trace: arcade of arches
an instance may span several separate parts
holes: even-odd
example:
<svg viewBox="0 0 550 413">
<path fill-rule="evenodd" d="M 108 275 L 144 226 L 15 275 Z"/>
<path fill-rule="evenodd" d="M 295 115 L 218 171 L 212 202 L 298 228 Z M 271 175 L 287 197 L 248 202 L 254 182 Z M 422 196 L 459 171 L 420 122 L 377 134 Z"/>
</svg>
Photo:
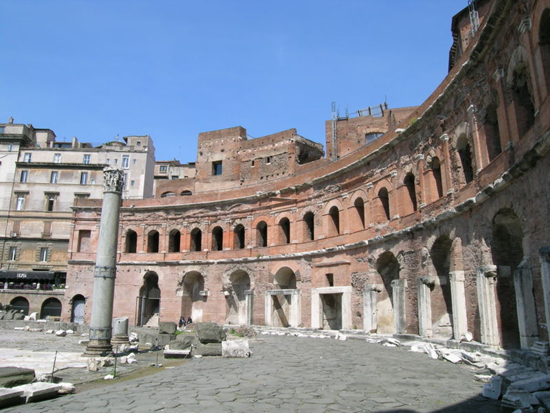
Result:
<svg viewBox="0 0 550 413">
<path fill-rule="evenodd" d="M 365 142 L 367 134 L 379 129 L 379 118 L 369 115 L 327 121 L 327 156 L 299 165 L 292 156 L 315 145 L 291 146 L 299 137 L 294 129 L 290 139 L 278 134 L 256 140 L 258 146 L 249 150 L 244 128 L 232 128 L 199 134 L 198 172 L 189 196 L 162 196 L 162 187 L 154 199 L 122 201 L 114 316 L 128 315 L 132 324 L 143 325 L 155 320 L 178 321 L 182 316 L 199 321 L 340 330 L 357 329 L 384 334 L 414 334 L 427 338 L 461 340 L 468 332 L 480 343 L 506 349 L 527 348 L 536 340 L 547 340 L 550 329 L 550 117 L 550 0 L 532 1 L 488 0 L 482 21 L 476 40 L 467 39 L 468 13 L 458 14 L 449 74 L 423 105 L 412 109 L 402 121 L 395 117 L 397 110 L 384 109 L 390 122 L 383 134 Z M 91 240 L 97 239 L 90 211 L 100 211 L 100 203 L 84 199 L 75 209 L 73 245 L 71 250 L 68 295 L 75 300 L 62 313 L 68 318 L 91 292 L 93 259 L 77 250 L 78 234 L 92 232 Z M 178 182 L 171 182 L 174 194 L 182 191 Z M 271 172 L 255 176 L 265 166 Z M 213 170 L 212 162 L 224 165 Z"/>
</svg>

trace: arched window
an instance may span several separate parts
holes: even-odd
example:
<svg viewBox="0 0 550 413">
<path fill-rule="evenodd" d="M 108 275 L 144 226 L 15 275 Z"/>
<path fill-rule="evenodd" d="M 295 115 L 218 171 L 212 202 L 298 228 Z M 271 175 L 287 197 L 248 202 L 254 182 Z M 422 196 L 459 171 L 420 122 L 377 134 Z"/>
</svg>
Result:
<svg viewBox="0 0 550 413">
<path fill-rule="evenodd" d="M 484 127 L 487 149 L 487 153 L 490 161 L 497 157 L 502 151 L 500 139 L 499 125 L 497 111 L 497 105 L 493 103 L 487 107 L 486 112 Z"/>
<path fill-rule="evenodd" d="M 223 250 L 223 230 L 221 227 L 217 226 L 212 231 L 212 250 L 215 251 L 219 251 Z"/>
<path fill-rule="evenodd" d="M 188 190 L 185 190 L 181 192 L 180 195 L 183 196 L 191 196 L 192 194 L 192 192 Z"/>
<path fill-rule="evenodd" d="M 516 111 L 516 121 L 520 139 L 531 128 L 534 123 L 535 115 L 535 109 L 532 98 L 530 78 L 528 68 L 525 62 L 519 62 L 515 67 L 512 76 L 512 81 L 510 85 L 513 95 L 515 111 Z"/>
<path fill-rule="evenodd" d="M 202 231 L 198 228 L 194 228 L 191 232 L 191 234 L 190 251 L 194 252 L 197 251 L 201 251 L 202 249 Z"/>
<path fill-rule="evenodd" d="M 60 317 L 62 308 L 61 302 L 56 298 L 47 298 L 43 303 L 41 308 L 40 319 L 44 319 L 49 316 L 50 317 Z"/>
<path fill-rule="evenodd" d="M 13 299 L 12 299 L 10 303 L 12 309 L 17 311 L 18 312 L 23 312 L 23 314 L 28 315 L 29 313 L 29 301 L 24 297 L 17 297 Z"/>
<path fill-rule="evenodd" d="M 329 213 L 329 235 L 333 236 L 335 235 L 339 235 L 340 233 L 340 228 L 339 211 L 338 207 L 334 206 L 330 208 Z"/>
<path fill-rule="evenodd" d="M 437 195 L 437 200 L 443 196 L 443 188 L 442 179 L 441 166 L 440 161 L 438 157 L 433 157 L 431 162 L 431 166 L 433 182 L 433 184 L 436 186 L 431 188 L 432 190 L 435 189 L 434 193 Z"/>
<path fill-rule="evenodd" d="M 391 219 L 390 211 L 389 196 L 388 190 L 384 187 L 379 190 L 378 195 L 380 202 L 383 214 L 383 219 L 384 217 L 387 221 Z"/>
<path fill-rule="evenodd" d="M 362 198 L 358 196 L 354 202 L 354 208 L 356 212 L 361 228 L 362 229 L 366 228 L 365 227 L 365 213 L 364 202 Z"/>
<path fill-rule="evenodd" d="M 161 194 L 162 199 L 163 198 L 168 197 L 174 197 L 176 194 L 173 192 L 167 191 L 169 192 L 165 192 Z"/>
<path fill-rule="evenodd" d="M 404 185 L 407 189 L 408 194 L 408 198 L 410 202 L 410 208 L 413 212 L 418 210 L 417 209 L 417 201 L 416 194 L 415 181 L 415 177 L 413 173 L 408 173 L 405 177 L 404 181 Z"/>
<path fill-rule="evenodd" d="M 262 247 L 267 247 L 268 243 L 268 229 L 266 222 L 262 221 L 257 224 L 256 228 L 257 236 L 257 246 Z"/>
<path fill-rule="evenodd" d="M 170 232 L 169 237 L 169 247 L 168 251 L 171 252 L 180 252 L 180 248 L 181 236 L 180 230 L 175 229 Z"/>
<path fill-rule="evenodd" d="M 126 233 L 125 252 L 128 253 L 136 253 L 137 251 L 137 234 L 136 232 L 132 230 L 128 230 Z"/>
<path fill-rule="evenodd" d="M 314 214 L 311 212 L 307 212 L 304 216 L 303 218 L 305 226 L 305 236 L 304 238 L 309 241 L 310 240 L 314 240 L 315 238 Z"/>
<path fill-rule="evenodd" d="M 466 184 L 472 181 L 474 176 L 474 171 L 472 163 L 472 159 L 471 148 L 465 134 L 459 136 L 457 143 L 457 149 L 462 167 L 463 175 Z"/>
<path fill-rule="evenodd" d="M 550 9 L 548 8 L 544 10 L 541 16 L 539 32 L 539 41 L 541 57 L 542 65 L 543 67 L 547 93 L 550 92 Z"/>
<path fill-rule="evenodd" d="M 245 248 L 245 227 L 241 224 L 240 224 L 235 227 L 234 232 L 234 248 L 237 249 L 241 249 Z"/>
<path fill-rule="evenodd" d="M 147 252 L 150 253 L 158 253 L 159 251 L 159 235 L 158 231 L 154 230 L 148 233 L 148 241 Z"/>
<path fill-rule="evenodd" d="M 291 240 L 290 237 L 290 222 L 288 218 L 284 218 L 279 221 L 280 232 L 280 243 L 285 244 L 289 244 Z"/>
</svg>

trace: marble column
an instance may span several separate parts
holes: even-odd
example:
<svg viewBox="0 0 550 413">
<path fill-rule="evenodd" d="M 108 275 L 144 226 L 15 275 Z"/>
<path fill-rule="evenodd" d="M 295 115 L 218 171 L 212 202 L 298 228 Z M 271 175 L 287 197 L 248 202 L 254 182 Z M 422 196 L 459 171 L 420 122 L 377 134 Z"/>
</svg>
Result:
<svg viewBox="0 0 550 413">
<path fill-rule="evenodd" d="M 433 326 L 431 306 L 431 292 L 434 288 L 435 282 L 435 277 L 431 276 L 423 276 L 418 278 L 418 312 L 419 334 L 422 337 L 431 338 L 433 335 Z"/>
<path fill-rule="evenodd" d="M 377 306 L 378 296 L 383 290 L 383 285 L 377 284 L 371 284 L 365 286 L 363 293 L 363 330 L 368 333 L 376 333 L 378 328 L 377 321 Z"/>
<path fill-rule="evenodd" d="M 500 346 L 500 339 L 497 316 L 496 303 L 496 295 L 495 291 L 496 287 L 497 268 L 494 264 L 477 268 L 477 280 L 478 302 L 480 317 L 481 343 L 493 346 Z"/>
<path fill-rule="evenodd" d="M 407 279 L 396 279 L 391 282 L 393 293 L 394 322 L 395 334 L 406 334 L 406 297 Z"/>
<path fill-rule="evenodd" d="M 104 168 L 104 192 L 97 249 L 96 262 L 94 273 L 94 285 L 89 342 L 84 355 L 94 357 L 112 353 L 112 319 L 116 270 L 116 257 L 118 236 L 119 214 L 123 181 L 123 174 L 121 170 L 110 168 Z"/>
<path fill-rule="evenodd" d="M 451 286 L 452 306 L 453 335 L 455 340 L 460 340 L 468 331 L 465 289 L 464 285 L 465 281 L 464 271 L 451 271 L 449 274 L 449 278 Z"/>
<path fill-rule="evenodd" d="M 550 334 L 550 246 L 546 246 L 539 249 L 541 268 L 541 274 L 543 290 L 544 305 L 545 309 L 545 314 L 547 330 L 548 334 Z"/>
<path fill-rule="evenodd" d="M 536 314 L 535 303 L 533 292 L 533 278 L 528 259 L 524 259 L 515 271 L 513 276 L 514 282 L 518 322 L 518 326 L 520 337 L 520 344 L 522 349 L 527 349 L 531 347 L 538 338 L 537 318 Z"/>
</svg>

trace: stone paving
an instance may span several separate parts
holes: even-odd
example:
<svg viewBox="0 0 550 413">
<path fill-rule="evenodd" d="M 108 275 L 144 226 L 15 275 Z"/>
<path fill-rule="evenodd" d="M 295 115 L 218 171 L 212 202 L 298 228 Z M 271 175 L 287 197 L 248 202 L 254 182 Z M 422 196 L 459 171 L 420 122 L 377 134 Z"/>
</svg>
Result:
<svg viewBox="0 0 550 413">
<path fill-rule="evenodd" d="M 474 372 L 471 367 L 430 359 L 424 354 L 367 343 L 363 340 L 340 340 L 259 335 L 256 340 L 251 340 L 252 357 L 247 359 L 202 358 L 189 360 L 177 366 L 160 371 L 156 374 L 125 381 L 110 381 L 99 387 L 78 392 L 58 399 L 6 409 L 2 412 L 156 412 L 309 412 L 400 412 L 404 413 L 441 412 L 500 413 L 500 403 L 480 396 L 482 384 L 474 380 Z"/>
</svg>

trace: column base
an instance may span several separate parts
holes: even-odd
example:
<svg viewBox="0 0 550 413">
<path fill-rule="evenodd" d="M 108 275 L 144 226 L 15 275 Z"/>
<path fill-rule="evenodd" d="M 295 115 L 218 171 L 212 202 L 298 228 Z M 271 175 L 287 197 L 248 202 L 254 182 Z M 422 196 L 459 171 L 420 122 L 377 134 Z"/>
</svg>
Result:
<svg viewBox="0 0 550 413">
<path fill-rule="evenodd" d="M 111 343 L 113 347 L 117 347 L 123 345 L 128 345 L 130 344 L 129 337 L 127 336 L 115 336 L 111 339 Z"/>
<path fill-rule="evenodd" d="M 112 346 L 110 340 L 95 340 L 91 339 L 86 347 L 86 351 L 83 354 L 84 357 L 103 357 L 108 356 L 113 354 Z"/>
</svg>

